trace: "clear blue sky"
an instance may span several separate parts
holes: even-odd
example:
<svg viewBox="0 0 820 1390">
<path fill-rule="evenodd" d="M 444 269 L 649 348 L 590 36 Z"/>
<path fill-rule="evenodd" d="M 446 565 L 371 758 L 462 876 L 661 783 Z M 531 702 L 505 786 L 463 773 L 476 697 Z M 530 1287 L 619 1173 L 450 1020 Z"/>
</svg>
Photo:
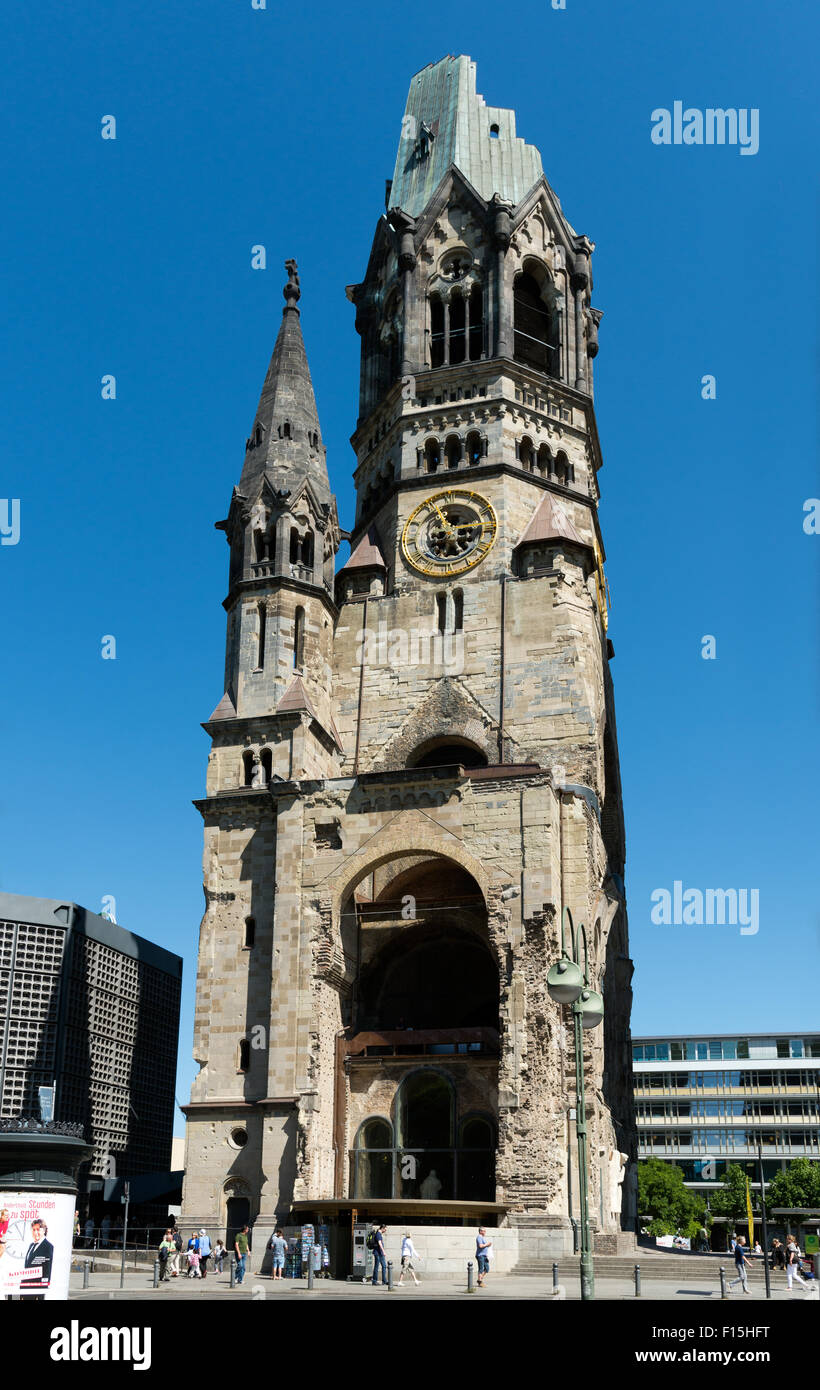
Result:
<svg viewBox="0 0 820 1390">
<path fill-rule="evenodd" d="M 636 963 L 634 1033 L 816 1028 L 820 927 L 817 883 L 818 677 L 817 538 L 802 533 L 804 499 L 820 495 L 816 456 L 817 22 L 804 3 L 567 0 L 566 11 L 523 0 L 512 12 L 483 1 L 404 10 L 375 3 L 252 10 L 250 0 L 16 6 L 5 42 L 2 256 L 6 286 L 0 496 L 22 499 L 21 543 L 0 548 L 3 609 L 1 888 L 75 900 L 95 909 L 113 893 L 120 922 L 186 957 L 177 1097 L 188 1100 L 196 950 L 201 906 L 201 821 L 190 800 L 203 793 L 208 741 L 200 726 L 222 694 L 227 546 L 212 524 L 226 513 L 281 313 L 284 258 L 299 260 L 304 330 L 343 526 L 353 522 L 351 435 L 357 411 L 358 341 L 343 286 L 362 277 L 394 158 L 409 77 L 447 52 L 471 54 L 487 102 L 516 109 L 519 134 L 536 145 L 570 222 L 596 242 L 594 303 L 604 311 L 595 376 L 604 459 L 601 514 L 614 604 L 611 631 L 626 812 L 631 949 Z M 649 113 L 680 98 L 685 105 L 759 108 L 760 150 L 652 145 Z M 650 893 L 679 879 L 687 886 L 759 889 L 761 930 L 651 925 Z M 117 401 L 100 400 L 102 374 L 117 375 Z M 101 116 L 117 116 L 117 142 L 100 139 Z M 250 269 L 252 244 L 267 246 L 268 270 Z M 700 399 L 702 374 L 716 374 L 717 400 Z M 117 661 L 101 660 L 102 635 L 117 637 Z M 703 635 L 717 637 L 717 660 L 701 659 Z"/>
</svg>

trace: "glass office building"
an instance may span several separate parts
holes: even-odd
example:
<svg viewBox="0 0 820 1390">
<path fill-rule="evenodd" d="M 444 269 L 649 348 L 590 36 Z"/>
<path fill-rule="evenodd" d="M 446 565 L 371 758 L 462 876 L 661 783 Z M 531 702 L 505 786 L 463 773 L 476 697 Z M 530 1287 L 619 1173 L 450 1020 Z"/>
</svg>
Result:
<svg viewBox="0 0 820 1390">
<path fill-rule="evenodd" d="M 633 1063 L 639 1158 L 658 1157 L 679 1165 L 687 1184 L 705 1189 L 719 1185 L 730 1162 L 749 1166 L 749 1177 L 756 1178 L 757 1170 L 751 1166 L 761 1143 L 765 1181 L 797 1157 L 820 1161 L 820 1032 L 782 1035 L 763 1034 L 633 1038 Z"/>
</svg>

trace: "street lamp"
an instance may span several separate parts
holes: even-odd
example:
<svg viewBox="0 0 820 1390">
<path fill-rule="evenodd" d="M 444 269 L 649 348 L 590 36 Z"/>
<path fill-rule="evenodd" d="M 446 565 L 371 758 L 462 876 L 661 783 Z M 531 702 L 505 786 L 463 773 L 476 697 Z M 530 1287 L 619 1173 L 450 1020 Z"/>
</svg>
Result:
<svg viewBox="0 0 820 1390">
<path fill-rule="evenodd" d="M 594 1274 L 590 1240 L 588 1201 L 587 1144 L 583 1064 L 583 1030 L 597 1027 L 603 1019 L 604 1005 L 601 995 L 589 987 L 588 950 L 584 925 L 580 924 L 576 935 L 570 910 L 564 907 L 561 925 L 561 959 L 548 970 L 547 986 L 550 997 L 560 1005 L 571 1004 L 573 1014 L 576 1081 L 576 1121 L 581 1217 L 581 1252 L 580 1267 L 582 1300 L 594 1300 Z M 578 957 L 581 937 L 583 941 L 583 972 Z M 567 951 L 566 928 L 568 922 L 570 951 Z"/>
</svg>

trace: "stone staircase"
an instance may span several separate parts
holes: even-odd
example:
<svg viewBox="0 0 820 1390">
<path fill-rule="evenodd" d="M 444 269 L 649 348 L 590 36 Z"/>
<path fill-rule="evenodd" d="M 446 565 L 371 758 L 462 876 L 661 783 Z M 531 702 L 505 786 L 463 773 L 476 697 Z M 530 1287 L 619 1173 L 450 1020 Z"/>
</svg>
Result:
<svg viewBox="0 0 820 1390">
<path fill-rule="evenodd" d="M 728 1277 L 735 1278 L 735 1272 L 731 1254 L 715 1255 L 691 1255 L 636 1247 L 634 1254 L 594 1255 L 594 1273 L 596 1278 L 633 1281 L 635 1264 L 640 1264 L 642 1281 L 660 1280 L 694 1284 L 709 1288 L 719 1284 L 719 1267 L 723 1265 Z M 511 1272 L 516 1275 L 552 1279 L 552 1259 L 539 1257 L 527 1252 L 527 1241 L 522 1241 L 518 1262 Z M 571 1254 L 557 1257 L 559 1282 L 568 1277 L 577 1277 L 579 1269 L 579 1255 Z M 756 1265 L 749 1273 L 752 1280 L 757 1276 L 758 1270 Z M 758 1272 L 762 1279 L 762 1261 Z"/>
</svg>

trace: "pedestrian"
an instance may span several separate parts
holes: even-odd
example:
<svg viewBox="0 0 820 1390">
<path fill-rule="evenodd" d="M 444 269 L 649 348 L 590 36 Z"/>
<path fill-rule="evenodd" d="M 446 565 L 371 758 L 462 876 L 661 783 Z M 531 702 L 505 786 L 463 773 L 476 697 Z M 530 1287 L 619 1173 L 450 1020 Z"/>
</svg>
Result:
<svg viewBox="0 0 820 1390">
<path fill-rule="evenodd" d="M 249 1228 L 246 1223 L 235 1237 L 234 1249 L 236 1257 L 236 1276 L 235 1281 L 237 1285 L 241 1285 L 245 1274 L 246 1261 L 249 1251 Z"/>
<path fill-rule="evenodd" d="M 737 1277 L 734 1280 L 730 1281 L 728 1286 L 729 1290 L 737 1283 L 742 1284 L 743 1292 L 749 1295 L 750 1291 L 748 1287 L 746 1269 L 751 1266 L 750 1262 L 747 1258 L 743 1244 L 742 1239 L 737 1238 L 734 1249 L 734 1259 L 737 1273 Z"/>
<path fill-rule="evenodd" d="M 772 1245 L 771 1258 L 771 1265 L 773 1269 L 786 1270 L 786 1254 L 785 1249 L 781 1242 L 778 1238 L 774 1238 Z"/>
<path fill-rule="evenodd" d="M 386 1225 L 382 1225 L 374 1230 L 373 1245 L 374 1263 L 372 1281 L 373 1286 L 377 1286 L 379 1269 L 381 1269 L 383 1286 L 387 1285 L 387 1275 L 385 1241 L 385 1237 L 387 1229 Z"/>
<path fill-rule="evenodd" d="M 199 1244 L 200 1266 L 201 1276 L 204 1280 L 207 1276 L 207 1263 L 211 1253 L 211 1245 L 210 1240 L 205 1229 L 201 1228 L 199 1232 Z"/>
<path fill-rule="evenodd" d="M 159 1275 L 160 1282 L 168 1282 L 169 1276 L 168 1272 L 169 1268 L 169 1263 L 174 1247 L 172 1232 L 167 1229 L 159 1246 L 159 1262 L 160 1266 Z"/>
<path fill-rule="evenodd" d="M 421 1258 L 414 1246 L 410 1230 L 405 1230 L 403 1235 L 401 1249 L 401 1272 L 399 1277 L 398 1286 L 402 1286 L 405 1274 L 409 1272 L 417 1286 L 420 1282 L 416 1275 L 413 1261 Z"/>
<path fill-rule="evenodd" d="M 763 1252 L 758 1239 L 757 1241 L 756 1239 L 754 1247 L 754 1252 L 753 1252 L 755 1256 L 762 1256 Z"/>
<path fill-rule="evenodd" d="M 180 1260 L 183 1244 L 181 1234 L 175 1224 L 171 1229 L 171 1234 L 174 1248 L 171 1258 L 171 1277 L 180 1277 Z"/>
<path fill-rule="evenodd" d="M 786 1264 L 787 1290 L 792 1291 L 794 1279 L 804 1287 L 807 1287 L 806 1281 L 801 1277 L 800 1252 L 799 1247 L 793 1235 L 787 1235 L 786 1254 Z"/>
<path fill-rule="evenodd" d="M 226 1253 L 225 1247 L 221 1239 L 218 1239 L 213 1249 L 213 1266 L 215 1272 L 221 1274 L 223 1271 L 223 1264 Z"/>
<path fill-rule="evenodd" d="M 202 1277 L 200 1266 L 201 1262 L 201 1257 L 198 1245 L 197 1243 L 193 1247 L 189 1246 L 187 1253 L 188 1273 L 188 1278 Z"/>
<path fill-rule="evenodd" d="M 281 1228 L 277 1228 L 270 1240 L 269 1247 L 272 1252 L 272 1267 L 271 1278 L 276 1281 L 281 1280 L 285 1263 L 287 1244 Z"/>
<path fill-rule="evenodd" d="M 477 1284 L 481 1288 L 489 1271 L 490 1250 L 492 1246 L 492 1241 L 487 1239 L 486 1229 L 482 1227 L 478 1232 L 476 1239 L 476 1257 L 478 1277 Z"/>
<path fill-rule="evenodd" d="M 78 1247 L 81 1231 L 81 1227 L 79 1213 L 75 1211 L 74 1223 L 73 1244 Z M 2 1217 L 5 1215 L 5 1209 L 0 1212 L 0 1239 L 2 1239 L 4 1234 Z M 8 1223 L 6 1222 L 6 1230 Z"/>
</svg>

